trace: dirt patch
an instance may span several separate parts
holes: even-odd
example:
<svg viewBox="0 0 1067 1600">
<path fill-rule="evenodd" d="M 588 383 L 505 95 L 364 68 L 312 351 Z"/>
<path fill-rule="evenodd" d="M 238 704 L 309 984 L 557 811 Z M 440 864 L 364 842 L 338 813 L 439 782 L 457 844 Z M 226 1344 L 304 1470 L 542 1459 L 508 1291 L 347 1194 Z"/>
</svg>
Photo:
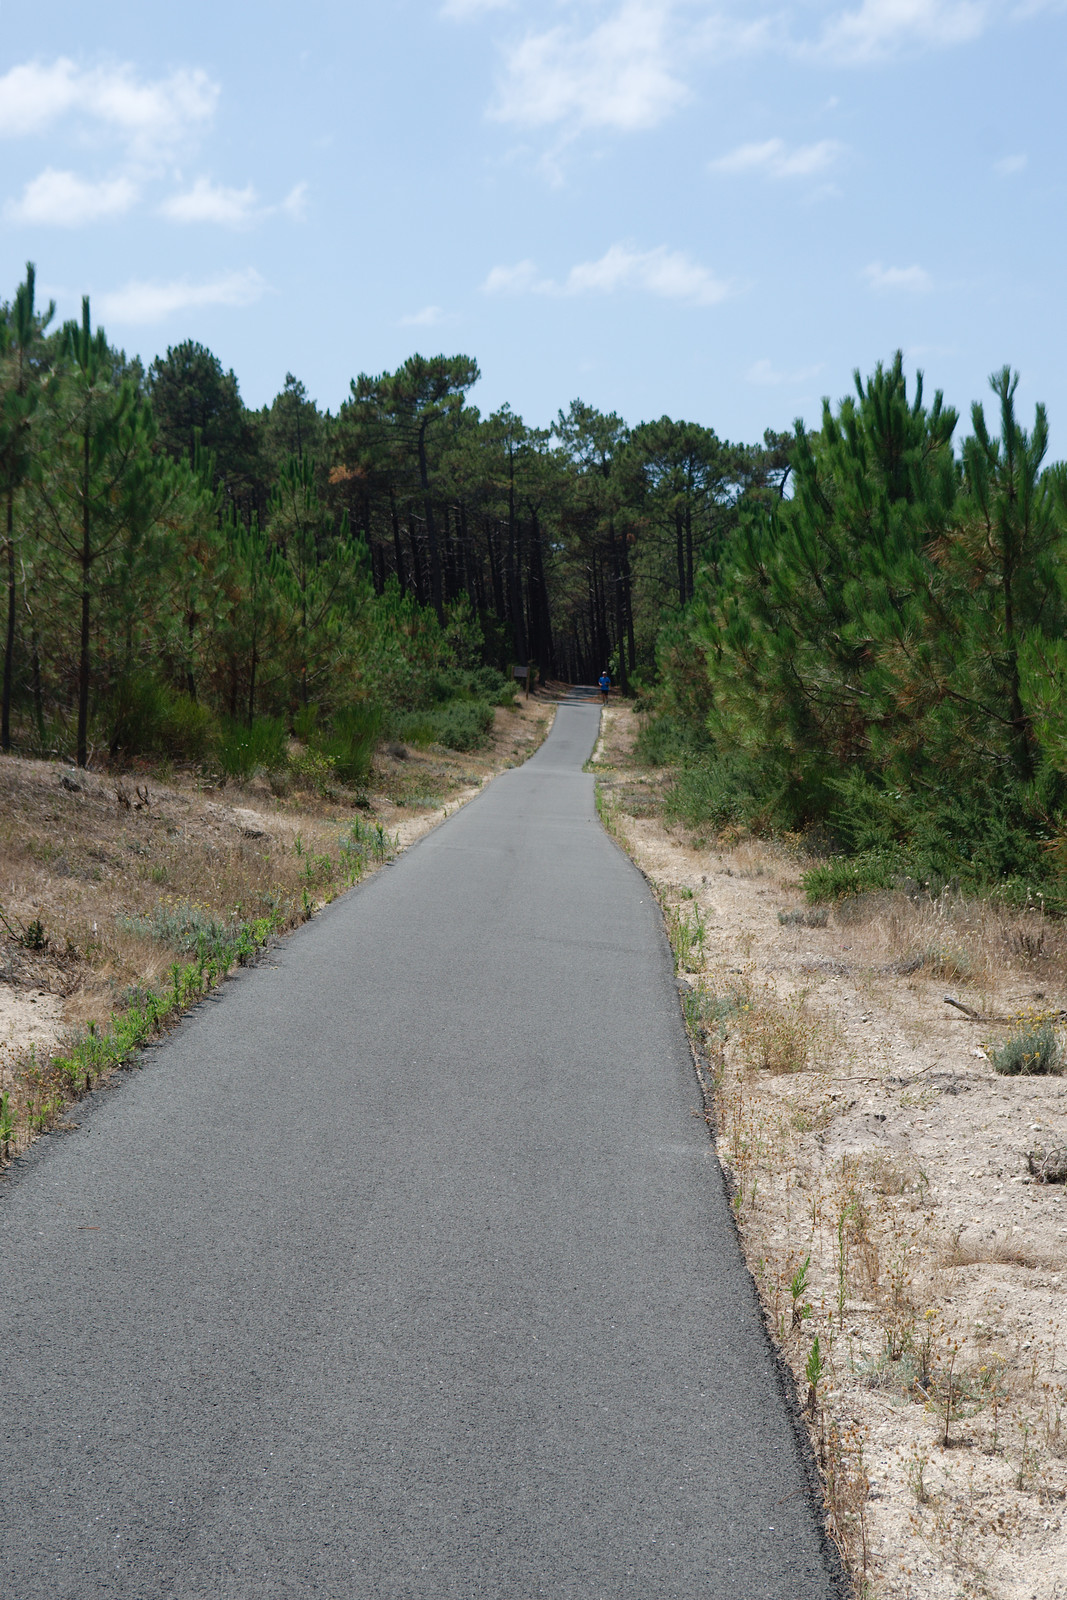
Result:
<svg viewBox="0 0 1067 1600">
<path fill-rule="evenodd" d="M 1067 1077 L 998 1077 L 989 1059 L 1027 1019 L 1050 1017 L 1064 1043 L 1060 1011 L 1067 1002 L 1067 936 L 1062 924 L 963 901 L 882 894 L 824 912 L 806 905 L 799 886 L 805 862 L 796 850 L 758 841 L 696 841 L 662 821 L 666 775 L 635 766 L 633 714 L 612 708 L 596 756 L 604 819 L 658 890 L 675 950 L 687 1016 L 704 1068 L 709 1121 L 732 1186 L 739 1231 L 772 1334 L 793 1371 L 823 1475 L 830 1521 L 863 1593 L 920 1600 L 977 1595 L 1016 1600 L 1063 1600 L 1067 1585 L 1067 1186 L 1041 1180 L 1067 1142 Z M 963 1004 L 983 1021 L 945 1004 L 946 993 Z"/>
<path fill-rule="evenodd" d="M 393 744 L 377 753 L 368 794 L 273 792 L 266 777 L 215 791 L 195 776 L 147 769 L 125 774 L 85 772 L 52 762 L 0 757 L 0 1097 L 0 1162 L 56 1122 L 73 1091 L 71 1082 L 49 1062 L 92 1029 L 101 1035 L 119 1015 L 172 986 L 167 1017 L 180 1007 L 178 964 L 199 959 L 201 983 L 209 985 L 225 976 L 227 955 L 217 956 L 231 930 L 266 920 L 279 931 L 297 924 L 389 856 L 407 847 L 475 795 L 494 774 L 525 759 L 543 740 L 554 713 L 554 698 L 543 694 L 497 710 L 489 744 L 467 755 Z"/>
</svg>

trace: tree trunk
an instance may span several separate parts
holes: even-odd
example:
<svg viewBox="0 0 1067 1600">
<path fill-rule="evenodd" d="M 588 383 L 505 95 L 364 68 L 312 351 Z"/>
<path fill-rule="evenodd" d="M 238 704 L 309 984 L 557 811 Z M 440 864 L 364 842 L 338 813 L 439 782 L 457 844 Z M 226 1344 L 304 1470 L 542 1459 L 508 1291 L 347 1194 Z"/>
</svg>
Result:
<svg viewBox="0 0 1067 1600">
<path fill-rule="evenodd" d="M 1025 783 L 1032 781 L 1036 764 L 1032 726 L 1023 705 L 1014 624 L 1013 571 L 1006 563 L 1003 578 L 1004 623 L 1010 711 L 1015 745 L 1015 763 L 1020 776 Z"/>
<path fill-rule="evenodd" d="M 681 506 L 676 506 L 675 511 L 676 556 L 678 585 L 679 605 L 684 608 L 687 598 L 686 574 L 684 540 L 684 524 Z"/>
<path fill-rule="evenodd" d="M 250 671 L 247 716 L 248 726 L 251 730 L 254 720 L 257 670 L 258 664 L 258 651 L 257 644 L 253 640 L 252 652 L 250 662 Z"/>
<path fill-rule="evenodd" d="M 40 662 L 40 650 L 35 624 L 31 630 L 31 678 L 35 721 L 38 733 L 39 748 L 41 755 L 45 755 L 45 732 Z"/>
<path fill-rule="evenodd" d="M 687 502 L 685 513 L 686 554 L 687 600 L 692 598 L 694 591 L 694 559 L 691 508 Z"/>
<path fill-rule="evenodd" d="M 5 753 L 11 750 L 10 720 L 13 686 L 16 590 L 16 572 L 13 517 L 13 487 L 8 487 L 6 502 L 7 597 L 7 608 L 2 691 L 2 711 L 0 715 L 0 747 Z"/>
<path fill-rule="evenodd" d="M 497 547 L 492 520 L 487 519 L 485 525 L 494 606 L 497 616 L 502 619 L 505 615 L 505 609 Z"/>
<path fill-rule="evenodd" d="M 412 562 L 413 578 L 413 585 L 417 601 L 420 605 L 424 605 L 427 599 L 425 577 L 414 517 L 409 512 L 408 519 L 408 531 Z"/>
<path fill-rule="evenodd" d="M 613 518 L 609 522 L 609 540 L 612 557 L 617 650 L 619 667 L 619 684 L 622 694 L 628 694 L 629 685 L 626 656 L 625 613 L 622 563 L 619 553 Z"/>
<path fill-rule="evenodd" d="M 400 524 L 394 490 L 390 488 L 389 497 L 396 569 L 401 596 L 405 596 L 407 592 L 407 586 L 404 555 L 401 537 Z"/>
<path fill-rule="evenodd" d="M 515 510 L 514 466 L 513 453 L 509 448 L 508 538 L 507 557 L 508 597 L 511 616 L 516 665 L 526 666 L 528 659 L 527 638 L 524 618 L 517 522 Z"/>
<path fill-rule="evenodd" d="M 425 443 L 425 423 L 418 432 L 418 456 L 429 549 L 431 588 L 431 598 L 440 622 L 444 623 L 441 564 L 429 482 L 427 457 Z"/>
<path fill-rule="evenodd" d="M 82 579 L 79 661 L 77 737 L 76 759 L 78 767 L 87 768 L 88 750 L 87 736 L 90 668 L 89 657 L 90 631 L 90 595 L 89 584 L 92 560 L 90 492 L 90 433 L 86 426 L 83 443 L 82 530 L 81 571 Z"/>
</svg>

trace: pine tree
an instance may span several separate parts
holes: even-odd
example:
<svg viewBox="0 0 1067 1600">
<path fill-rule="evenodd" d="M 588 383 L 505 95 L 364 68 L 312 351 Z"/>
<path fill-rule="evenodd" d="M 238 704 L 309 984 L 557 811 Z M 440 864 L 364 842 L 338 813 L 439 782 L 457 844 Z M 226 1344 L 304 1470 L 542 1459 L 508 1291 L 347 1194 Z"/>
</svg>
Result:
<svg viewBox="0 0 1067 1600">
<path fill-rule="evenodd" d="M 35 307 L 35 266 L 27 262 L 26 279 L 18 289 L 13 303 L 0 318 L 0 467 L 5 519 L 5 567 L 7 599 L 5 626 L 2 688 L 0 692 L 0 746 L 5 752 L 11 749 L 10 721 L 13 690 L 17 599 L 17 543 L 15 523 L 15 498 L 33 471 L 34 456 L 31 426 L 40 391 L 40 369 L 38 357 L 44 332 L 55 313 L 54 302 L 40 315 Z"/>
<path fill-rule="evenodd" d="M 148 563 L 151 536 L 161 528 L 186 486 L 187 478 L 152 449 L 155 431 L 150 411 L 100 329 L 92 330 L 89 302 L 83 298 L 81 323 L 69 322 L 63 330 L 61 359 L 45 387 L 43 468 L 34 487 L 43 508 L 42 529 L 55 554 L 55 574 L 60 584 L 76 597 L 78 614 L 76 759 L 79 766 L 87 766 L 94 610 L 114 582 L 108 560 L 120 558 L 122 581 L 117 590 L 126 602 L 143 604 L 141 559 Z"/>
</svg>

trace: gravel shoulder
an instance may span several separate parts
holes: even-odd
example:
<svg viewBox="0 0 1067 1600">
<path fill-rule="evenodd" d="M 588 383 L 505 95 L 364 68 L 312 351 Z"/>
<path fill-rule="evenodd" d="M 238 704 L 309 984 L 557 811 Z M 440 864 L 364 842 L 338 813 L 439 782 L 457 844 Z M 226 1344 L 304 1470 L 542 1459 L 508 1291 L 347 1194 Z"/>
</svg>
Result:
<svg viewBox="0 0 1067 1600">
<path fill-rule="evenodd" d="M 697 839 L 663 821 L 667 775 L 635 764 L 633 713 L 612 708 L 594 758 L 604 820 L 656 888 L 672 938 L 686 1010 L 706 1083 L 708 1118 L 730 1183 L 738 1228 L 768 1326 L 794 1374 L 821 1466 L 830 1520 L 862 1593 L 920 1600 L 976 1595 L 1015 1600 L 1058 1600 L 1067 1594 L 1067 1188 L 1034 1177 L 1043 1155 L 1067 1146 L 1067 1081 L 1062 1077 L 1000 1077 L 989 1056 L 1027 1016 L 1055 1014 L 1067 1003 L 1067 950 L 1062 925 L 949 898 L 933 904 L 898 894 L 839 904 L 824 920 L 806 905 L 799 880 L 806 864 L 798 849 L 753 840 Z M 980 1021 L 945 1003 L 946 993 L 978 1015 Z"/>
</svg>

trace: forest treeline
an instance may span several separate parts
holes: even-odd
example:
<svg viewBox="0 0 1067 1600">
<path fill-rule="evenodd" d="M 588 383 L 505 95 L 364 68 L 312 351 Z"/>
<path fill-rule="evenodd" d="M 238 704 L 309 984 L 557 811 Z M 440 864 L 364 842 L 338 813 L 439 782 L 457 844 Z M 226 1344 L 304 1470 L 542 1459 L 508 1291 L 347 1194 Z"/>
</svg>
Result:
<svg viewBox="0 0 1067 1600">
<path fill-rule="evenodd" d="M 645 753 L 678 766 L 673 808 L 694 825 L 802 833 L 838 856 L 824 871 L 828 892 L 909 880 L 933 887 L 956 880 L 1017 895 L 1052 890 L 1066 861 L 1067 476 L 1047 460 L 1047 420 L 1040 405 L 1028 431 L 1018 419 L 1011 371 L 993 376 L 993 410 L 974 404 L 966 437 L 939 392 L 928 403 L 919 376 L 910 395 L 900 356 L 823 413 L 822 427 L 737 445 L 696 424 L 664 418 L 632 427 L 575 399 L 549 429 L 532 428 L 507 406 L 484 417 L 468 398 L 480 374 L 470 356 L 413 356 L 393 373 L 355 376 L 337 413 L 323 412 L 291 373 L 270 406 L 246 408 L 236 378 L 203 346 L 186 341 L 145 368 L 109 344 L 84 301 L 81 319 L 63 324 L 36 301 L 33 268 L 0 313 L 0 474 L 4 635 L 0 745 L 87 763 L 157 754 L 241 773 L 283 763 L 296 735 L 312 773 L 358 784 L 381 734 L 468 748 L 481 738 L 517 664 L 534 663 L 541 676 L 592 682 L 604 667 L 648 708 Z"/>
<path fill-rule="evenodd" d="M 271 405 L 255 411 L 242 403 L 236 378 L 207 349 L 187 341 L 144 368 L 110 345 L 85 300 L 81 319 L 56 327 L 53 308 L 36 304 L 33 267 L 0 317 L 0 491 L 3 495 L 5 622 L 2 698 L 2 747 L 68 754 L 80 763 L 148 751 L 195 759 L 209 750 L 247 766 L 296 731 L 340 767 L 364 764 L 369 740 L 381 727 L 472 742 L 516 664 L 534 663 L 541 676 L 590 681 L 607 665 L 623 688 L 652 671 L 663 610 L 683 610 L 743 498 L 779 494 L 788 471 L 785 440 L 770 436 L 756 449 L 726 445 L 707 429 L 666 419 L 634 429 L 575 400 L 552 429 L 532 429 L 507 407 L 484 418 L 467 398 L 479 371 L 470 357 L 413 357 L 394 373 L 356 376 L 336 416 L 321 411 L 291 374 Z"/>
</svg>

